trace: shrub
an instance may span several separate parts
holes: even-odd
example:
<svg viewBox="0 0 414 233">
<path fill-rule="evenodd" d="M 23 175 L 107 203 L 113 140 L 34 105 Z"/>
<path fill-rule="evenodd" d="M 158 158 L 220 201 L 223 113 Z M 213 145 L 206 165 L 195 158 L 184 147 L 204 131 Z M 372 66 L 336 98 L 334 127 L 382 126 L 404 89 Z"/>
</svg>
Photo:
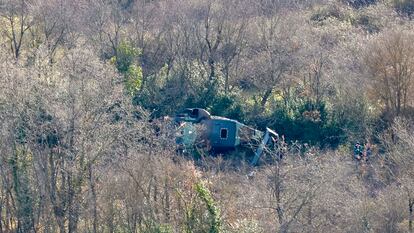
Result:
<svg viewBox="0 0 414 233">
<path fill-rule="evenodd" d="M 414 15 L 414 0 L 394 0 L 393 3 L 395 10 L 401 15 L 409 17 L 411 20 L 413 13 Z"/>
<path fill-rule="evenodd" d="M 211 223 L 209 231 L 211 233 L 217 233 L 221 232 L 221 227 L 220 210 L 212 197 L 211 193 L 208 189 L 202 182 L 199 182 L 195 184 L 195 189 L 197 193 L 206 206 L 209 214 Z"/>
<path fill-rule="evenodd" d="M 343 0 L 344 3 L 349 5 L 353 7 L 358 9 L 364 7 L 374 4 L 378 3 L 377 2 L 377 0 Z"/>
<path fill-rule="evenodd" d="M 354 25 L 362 27 L 364 30 L 370 33 L 376 33 L 380 31 L 380 26 L 377 19 L 373 17 L 366 15 L 363 14 L 359 16 L 355 19 Z"/>
<path fill-rule="evenodd" d="M 342 18 L 342 14 L 337 6 L 325 6 L 327 7 L 320 8 L 311 16 L 311 20 L 320 22 L 325 20 L 329 18 L 333 18 L 340 19 Z"/>
<path fill-rule="evenodd" d="M 119 46 L 117 47 L 116 56 L 111 59 L 111 61 L 116 63 L 116 67 L 117 69 L 120 73 L 124 73 L 128 72 L 129 69 L 132 64 L 133 66 L 141 52 L 139 49 L 133 47 L 130 43 L 126 42 L 121 42 Z"/>
</svg>

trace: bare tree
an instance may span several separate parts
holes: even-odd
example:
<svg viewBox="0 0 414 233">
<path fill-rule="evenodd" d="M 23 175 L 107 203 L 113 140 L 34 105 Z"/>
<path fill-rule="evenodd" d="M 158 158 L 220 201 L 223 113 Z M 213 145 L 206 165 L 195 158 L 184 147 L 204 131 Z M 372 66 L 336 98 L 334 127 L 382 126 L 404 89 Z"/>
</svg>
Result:
<svg viewBox="0 0 414 233">
<path fill-rule="evenodd" d="M 412 178 L 414 175 L 412 167 L 414 163 L 413 149 L 414 147 L 414 138 L 412 132 L 412 126 L 402 119 L 398 119 L 394 126 L 393 130 L 397 140 L 389 138 L 385 138 L 385 145 L 387 146 L 386 163 L 387 172 L 385 174 L 389 176 L 397 182 L 397 187 L 401 192 L 399 198 L 402 198 L 406 204 L 406 208 L 408 211 L 408 231 L 413 233 L 414 209 L 414 183 Z"/>
<path fill-rule="evenodd" d="M 86 36 L 91 42 L 90 44 L 94 46 L 100 51 L 102 56 L 108 59 L 114 56 L 117 56 L 117 49 L 123 38 L 123 30 L 129 18 L 129 14 L 128 11 L 124 10 L 121 2 L 115 1 L 111 1 L 95 0 L 97 1 L 88 2 L 83 10 L 84 10 L 84 16 L 82 19 L 82 23 L 87 26 L 83 28 L 83 30 Z"/>
<path fill-rule="evenodd" d="M 299 44 L 294 39 L 295 28 L 289 21 L 288 13 L 284 13 L 284 11 L 280 11 L 280 7 L 276 2 L 270 1 L 257 2 L 258 13 L 259 17 L 251 24 L 249 40 L 252 45 L 250 46 L 248 56 L 250 59 L 246 60 L 246 66 L 250 69 L 244 74 L 249 76 L 250 81 L 247 81 L 251 87 L 258 89 L 259 96 L 256 102 L 260 108 L 264 108 L 275 87 L 280 84 L 284 77 L 291 72 L 295 64 L 295 53 L 299 48 Z"/>
<path fill-rule="evenodd" d="M 383 34 L 369 49 L 369 53 L 366 58 L 366 63 L 368 70 L 373 82 L 374 95 L 387 112 L 397 116 L 403 113 L 410 105 L 410 92 L 412 85 L 414 73 L 413 74 L 414 60 L 414 48 L 411 42 L 412 34 L 404 31 L 391 31 Z"/>
<path fill-rule="evenodd" d="M 2 27 L 2 34 L 6 36 L 9 42 L 9 47 L 15 58 L 18 59 L 21 53 L 21 49 L 24 43 L 24 39 L 26 36 L 28 31 L 32 25 L 32 20 L 29 14 L 29 7 L 30 1 L 22 0 L 15 1 L 11 0 L 5 2 L 1 10 L 1 16 L 2 20 L 5 24 L 5 27 Z"/>
<path fill-rule="evenodd" d="M 72 47 L 78 37 L 78 24 L 80 14 L 74 5 L 69 3 L 58 0 L 51 0 L 49 1 L 33 1 L 30 8 L 33 19 L 33 26 L 30 30 L 34 43 L 33 47 L 37 48 L 41 43 L 45 44 L 49 53 L 48 57 L 49 57 L 51 63 L 55 62 L 54 57 L 61 47 Z"/>
</svg>

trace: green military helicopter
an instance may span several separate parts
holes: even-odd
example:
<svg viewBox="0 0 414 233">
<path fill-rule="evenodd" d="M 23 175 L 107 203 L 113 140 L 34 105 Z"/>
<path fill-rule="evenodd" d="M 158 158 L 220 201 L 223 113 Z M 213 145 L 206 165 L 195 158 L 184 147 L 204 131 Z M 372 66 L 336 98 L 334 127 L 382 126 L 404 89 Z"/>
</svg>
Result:
<svg viewBox="0 0 414 233">
<path fill-rule="evenodd" d="M 178 126 L 176 141 L 181 149 L 185 151 L 187 149 L 196 146 L 206 147 L 210 152 L 224 152 L 233 150 L 239 147 L 251 148 L 254 152 L 254 157 L 251 162 L 252 165 L 256 165 L 261 155 L 266 147 L 273 147 L 277 145 L 279 140 L 279 135 L 274 131 L 268 128 L 263 132 L 252 128 L 235 120 L 217 116 L 212 116 L 207 110 L 199 108 L 188 108 L 176 115 L 174 119 Z"/>
</svg>

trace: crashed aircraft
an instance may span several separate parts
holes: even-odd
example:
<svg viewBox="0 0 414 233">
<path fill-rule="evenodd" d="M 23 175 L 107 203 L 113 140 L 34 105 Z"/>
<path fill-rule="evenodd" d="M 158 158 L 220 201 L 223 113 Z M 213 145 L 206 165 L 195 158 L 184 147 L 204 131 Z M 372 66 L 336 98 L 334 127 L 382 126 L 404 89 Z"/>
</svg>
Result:
<svg viewBox="0 0 414 233">
<path fill-rule="evenodd" d="M 252 148 L 254 151 L 254 157 L 251 162 L 252 165 L 256 165 L 265 148 L 276 146 L 280 136 L 274 131 L 268 128 L 263 132 L 252 128 L 235 120 L 217 116 L 212 116 L 209 112 L 204 109 L 198 108 L 187 108 L 181 113 L 176 115 L 174 119 L 178 126 L 176 141 L 180 148 L 184 150 L 197 146 L 206 148 L 210 151 L 215 152 L 226 152 L 241 147 Z"/>
</svg>

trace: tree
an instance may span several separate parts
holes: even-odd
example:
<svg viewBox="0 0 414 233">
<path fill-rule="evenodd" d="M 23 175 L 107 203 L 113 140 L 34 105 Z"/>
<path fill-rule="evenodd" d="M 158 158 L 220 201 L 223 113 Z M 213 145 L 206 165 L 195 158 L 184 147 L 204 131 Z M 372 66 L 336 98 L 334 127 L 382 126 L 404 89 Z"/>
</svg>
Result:
<svg viewBox="0 0 414 233">
<path fill-rule="evenodd" d="M 82 15 L 81 22 L 86 27 L 82 27 L 85 37 L 90 40 L 90 44 L 96 48 L 100 52 L 100 56 L 107 59 L 117 55 L 117 49 L 124 38 L 125 27 L 129 19 L 129 12 L 122 7 L 122 2 L 118 1 L 110 1 L 96 0 L 85 3 L 85 8 Z"/>
<path fill-rule="evenodd" d="M 369 76 L 372 80 L 372 94 L 382 108 L 392 116 L 398 116 L 404 113 L 410 105 L 411 96 L 414 77 L 414 46 L 412 42 L 413 33 L 401 31 L 389 31 L 384 33 L 373 42 L 367 53 L 365 62 Z"/>
<path fill-rule="evenodd" d="M 248 49 L 248 54 L 244 62 L 246 62 L 244 75 L 247 76 L 244 81 L 248 85 L 244 85 L 256 90 L 256 93 L 259 93 L 256 100 L 259 109 L 263 109 L 271 96 L 275 87 L 277 87 L 289 72 L 292 72 L 295 65 L 295 54 L 299 49 L 299 43 L 293 38 L 296 31 L 293 22 L 294 17 L 291 18 L 289 13 L 281 11 L 281 7 L 276 1 L 259 1 L 257 5 L 258 18 L 250 24 L 248 40 L 251 44 Z"/>
<path fill-rule="evenodd" d="M 392 129 L 394 133 L 394 139 L 388 137 L 384 137 L 384 143 L 387 153 L 385 158 L 386 162 L 385 164 L 387 169 L 385 174 L 391 177 L 391 179 L 397 183 L 397 186 L 400 191 L 399 196 L 406 204 L 406 209 L 408 213 L 408 232 L 414 232 L 414 184 L 413 180 L 414 174 L 412 167 L 414 166 L 414 143 L 413 130 L 412 126 L 405 120 L 398 118 Z"/>
<path fill-rule="evenodd" d="M 114 156 L 122 144 L 118 142 L 136 131 L 127 130 L 129 120 L 134 122 L 131 108 L 125 112 L 122 107 L 128 108 L 122 85 L 112 66 L 103 63 L 87 49 L 71 49 L 57 64 L 42 63 L 41 57 L 31 66 L 24 68 L 17 64 L 6 63 L 8 72 L 1 79 L 6 91 L 0 94 L 4 109 L 1 113 L 5 136 L 1 137 L 7 144 L 2 144 L 1 162 L 3 178 L 13 183 L 14 190 L 10 189 L 8 200 L 10 205 L 18 200 L 14 205 L 15 211 L 11 225 L 16 221 L 20 223 L 20 232 L 35 231 L 38 222 L 44 221 L 46 230 L 63 232 L 77 232 L 80 218 L 84 215 L 80 201 L 85 198 L 83 191 L 85 186 L 90 188 L 91 194 L 90 205 L 96 207 L 95 166 L 107 156 Z M 96 208 L 88 218 L 92 221 L 95 229 L 97 225 L 97 215 Z M 7 103 L 2 101 L 8 99 Z"/>
<path fill-rule="evenodd" d="M 51 63 L 55 62 L 55 56 L 59 51 L 60 48 L 64 48 L 71 47 L 75 42 L 78 37 L 80 30 L 79 31 L 80 12 L 76 12 L 76 8 L 73 4 L 66 2 L 62 2 L 57 0 L 41 1 L 35 0 L 32 4 L 30 8 L 33 19 L 33 26 L 30 30 L 33 47 L 37 49 L 41 45 L 46 46 L 49 58 Z"/>
<path fill-rule="evenodd" d="M 32 19 L 29 13 L 29 7 L 30 1 L 24 0 L 7 0 L 2 7 L 0 13 L 1 21 L 4 27 L 0 28 L 8 39 L 9 43 L 9 47 L 15 58 L 18 59 L 21 53 L 21 49 L 23 45 L 27 32 L 32 25 Z"/>
</svg>

